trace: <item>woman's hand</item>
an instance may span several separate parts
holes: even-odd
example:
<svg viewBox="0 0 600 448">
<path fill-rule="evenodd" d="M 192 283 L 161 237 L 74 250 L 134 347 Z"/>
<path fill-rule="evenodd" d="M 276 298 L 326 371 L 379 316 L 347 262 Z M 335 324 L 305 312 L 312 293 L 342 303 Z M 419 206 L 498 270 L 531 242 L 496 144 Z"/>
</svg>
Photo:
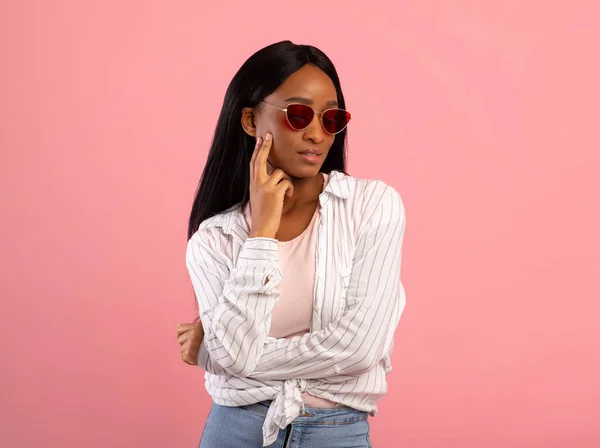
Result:
<svg viewBox="0 0 600 448">
<path fill-rule="evenodd" d="M 264 139 L 258 138 L 250 164 L 250 202 L 252 226 L 249 237 L 261 237 L 274 238 L 279 228 L 282 214 L 284 197 L 293 195 L 293 186 L 290 176 L 280 169 L 276 169 L 269 174 L 267 168 L 267 160 L 272 144 L 272 136 L 269 132 Z"/>
<path fill-rule="evenodd" d="M 183 361 L 191 365 L 197 365 L 197 357 L 204 334 L 203 328 L 201 322 L 191 323 L 179 324 L 177 327 L 177 331 L 178 341 L 181 347 L 181 356 Z"/>
</svg>

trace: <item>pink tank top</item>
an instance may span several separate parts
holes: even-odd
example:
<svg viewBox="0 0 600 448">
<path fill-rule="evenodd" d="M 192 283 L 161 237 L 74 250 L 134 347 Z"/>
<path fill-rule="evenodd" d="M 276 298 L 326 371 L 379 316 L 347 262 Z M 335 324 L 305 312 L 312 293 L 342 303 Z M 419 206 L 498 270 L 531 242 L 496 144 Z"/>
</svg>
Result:
<svg viewBox="0 0 600 448">
<path fill-rule="evenodd" d="M 278 255 L 283 277 L 278 287 L 280 297 L 272 312 L 269 336 L 277 338 L 290 338 L 308 333 L 312 317 L 314 293 L 314 281 L 316 265 L 316 250 L 318 227 L 318 220 L 320 205 L 317 206 L 308 226 L 302 233 L 292 240 L 278 243 Z M 336 407 L 336 403 L 329 400 L 316 397 L 304 392 L 303 398 L 304 404 L 311 407 L 326 408 Z M 251 216 L 249 202 L 243 209 L 247 223 L 251 228 Z M 321 173 L 324 177 L 324 186 L 326 185 L 329 177 L 326 173 Z"/>
</svg>

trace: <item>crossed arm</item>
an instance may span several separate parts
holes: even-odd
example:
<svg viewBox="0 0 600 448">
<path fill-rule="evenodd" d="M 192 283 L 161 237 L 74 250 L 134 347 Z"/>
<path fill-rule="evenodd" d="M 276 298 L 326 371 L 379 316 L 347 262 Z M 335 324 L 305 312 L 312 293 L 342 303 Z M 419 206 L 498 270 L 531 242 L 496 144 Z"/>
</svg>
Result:
<svg viewBox="0 0 600 448">
<path fill-rule="evenodd" d="M 265 238 L 250 238 L 246 240 L 234 267 L 229 271 L 226 261 L 215 249 L 213 233 L 199 230 L 189 241 L 186 253 L 186 263 L 199 304 L 204 337 L 198 353 L 198 365 L 210 372 L 265 380 L 306 379 L 324 378 L 328 380 L 343 381 L 369 370 L 384 357 L 392 345 L 394 333 L 405 305 L 405 292 L 400 280 L 401 256 L 405 225 L 405 211 L 400 197 L 394 189 L 386 186 L 370 218 L 360 230 L 347 296 L 348 307 L 342 316 L 322 330 L 289 339 L 272 338 L 268 336 L 272 311 L 279 298 L 277 286 L 282 277 L 277 256 L 277 240 Z"/>
</svg>

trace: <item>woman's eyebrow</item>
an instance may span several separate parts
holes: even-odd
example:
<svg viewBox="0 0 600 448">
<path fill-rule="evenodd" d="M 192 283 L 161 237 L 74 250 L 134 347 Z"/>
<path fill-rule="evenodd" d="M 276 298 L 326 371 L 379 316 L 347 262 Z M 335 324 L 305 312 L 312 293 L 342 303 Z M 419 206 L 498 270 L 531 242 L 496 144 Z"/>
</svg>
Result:
<svg viewBox="0 0 600 448">
<path fill-rule="evenodd" d="M 307 98 L 301 97 L 291 97 L 286 99 L 285 98 L 284 102 L 296 102 L 311 105 L 313 102 L 313 100 Z M 338 102 L 334 100 L 331 100 L 326 103 L 327 106 L 337 106 Z"/>
</svg>

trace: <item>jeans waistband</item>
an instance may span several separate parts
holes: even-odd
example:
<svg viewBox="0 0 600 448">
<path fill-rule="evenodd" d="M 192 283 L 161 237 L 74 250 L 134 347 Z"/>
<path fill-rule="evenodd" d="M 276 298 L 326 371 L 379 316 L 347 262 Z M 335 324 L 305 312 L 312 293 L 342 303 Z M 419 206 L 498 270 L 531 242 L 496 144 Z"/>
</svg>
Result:
<svg viewBox="0 0 600 448">
<path fill-rule="evenodd" d="M 339 407 L 331 408 L 317 408 L 306 406 L 303 408 L 305 409 L 295 420 L 296 423 L 311 424 L 347 424 L 367 420 L 369 415 L 368 412 L 357 410 L 341 404 Z M 268 410 L 271 404 L 271 399 L 253 404 L 241 406 L 243 408 L 260 414 L 266 416 Z"/>
</svg>

